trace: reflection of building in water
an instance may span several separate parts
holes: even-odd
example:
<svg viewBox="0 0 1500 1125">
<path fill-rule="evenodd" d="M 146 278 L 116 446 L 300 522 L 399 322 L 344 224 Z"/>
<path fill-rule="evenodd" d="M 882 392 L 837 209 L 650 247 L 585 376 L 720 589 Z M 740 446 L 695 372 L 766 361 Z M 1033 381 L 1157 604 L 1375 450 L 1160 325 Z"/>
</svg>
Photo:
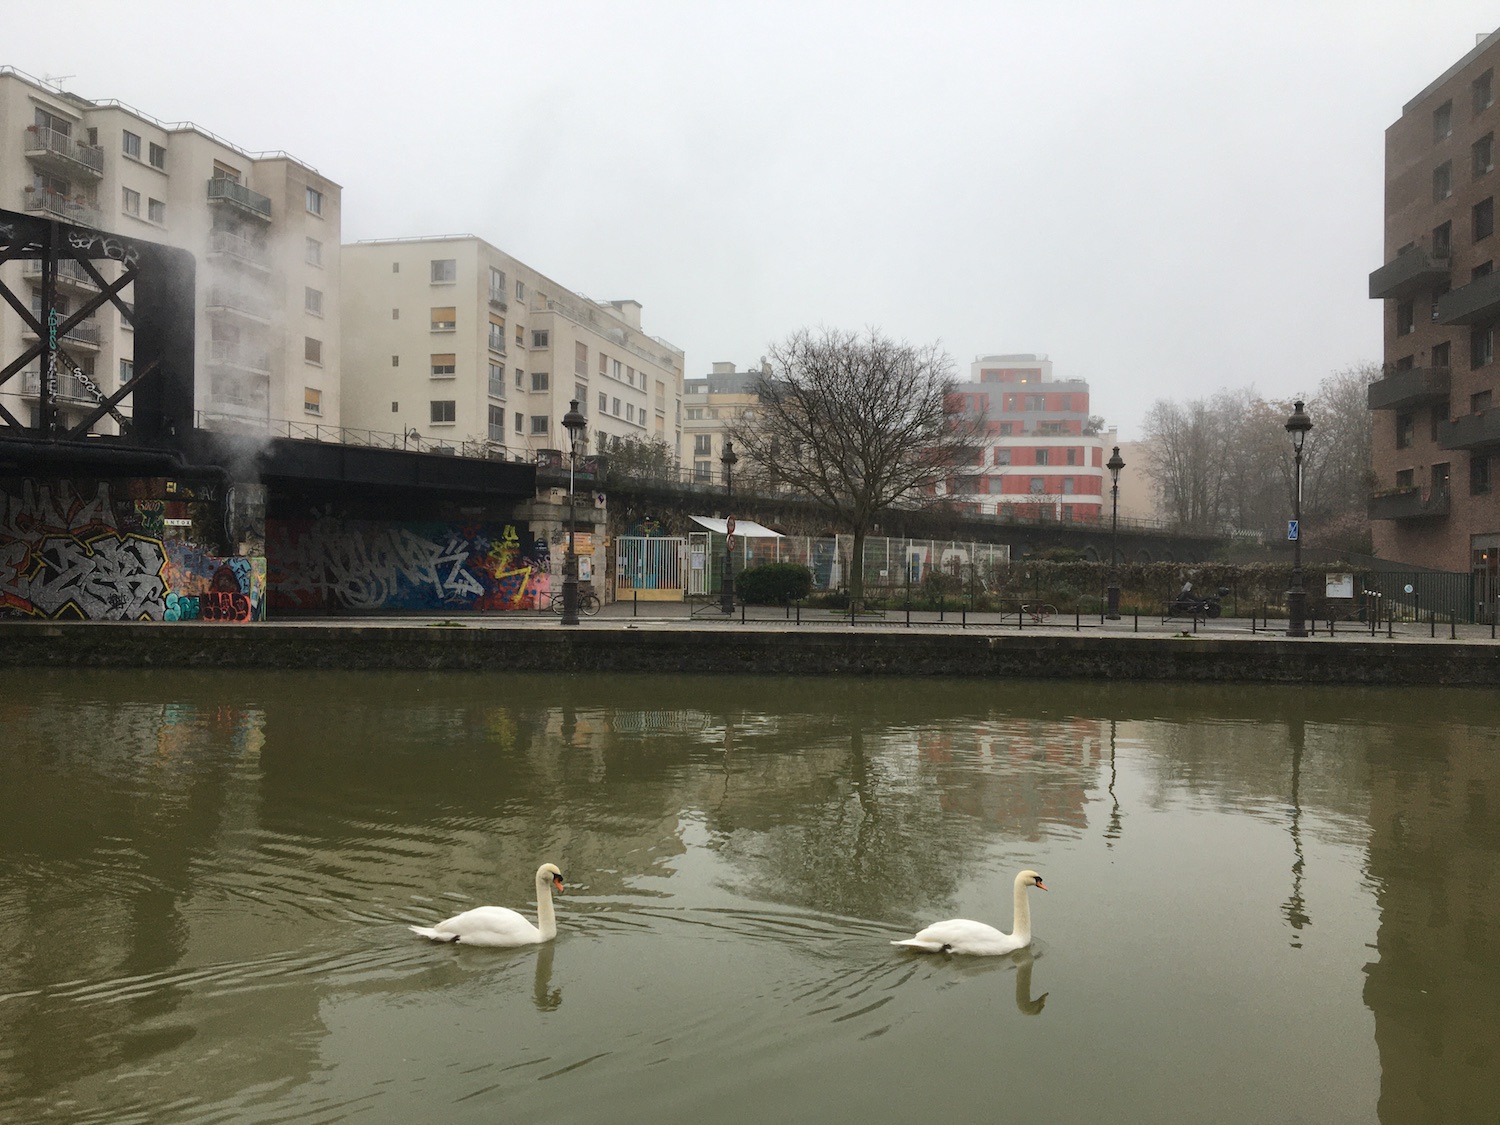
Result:
<svg viewBox="0 0 1500 1125">
<path fill-rule="evenodd" d="M 944 782 L 941 791 L 944 810 L 970 815 L 1032 839 L 1040 838 L 1046 825 L 1062 824 L 1081 829 L 1087 826 L 1087 790 L 1096 784 L 1102 745 L 1107 747 L 1109 728 L 1104 720 L 1076 718 L 991 720 L 963 732 L 947 729 L 925 731 L 919 746 L 923 760 L 939 767 Z"/>
<path fill-rule="evenodd" d="M 1430 728 L 1424 736 L 1384 742 L 1370 752 L 1373 777 L 1368 875 L 1377 882 L 1381 919 L 1376 941 L 1377 957 L 1366 969 L 1365 1001 L 1373 1013 L 1382 1074 L 1379 1113 L 1381 1122 L 1493 1122 L 1500 1104 L 1500 742 L 1491 728 L 1453 724 Z"/>
</svg>

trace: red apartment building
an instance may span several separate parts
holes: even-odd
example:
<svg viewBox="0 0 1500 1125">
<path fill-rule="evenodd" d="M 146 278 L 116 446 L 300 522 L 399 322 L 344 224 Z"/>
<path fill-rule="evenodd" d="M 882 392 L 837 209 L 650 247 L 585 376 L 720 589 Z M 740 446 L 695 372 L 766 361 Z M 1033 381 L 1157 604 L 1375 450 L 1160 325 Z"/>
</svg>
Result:
<svg viewBox="0 0 1500 1125">
<path fill-rule="evenodd" d="M 1044 520 L 1096 522 L 1107 515 L 1108 478 L 1106 444 L 1113 436 L 1090 432 L 1089 386 L 1085 380 L 1054 380 L 1051 360 L 1032 354 L 981 356 L 973 362 L 970 381 L 954 386 L 968 413 L 986 418 L 986 435 L 978 463 L 953 481 L 952 492 L 964 497 L 967 509 L 978 513 Z"/>
<path fill-rule="evenodd" d="M 1396 561 L 1474 574 L 1481 615 L 1495 612 L 1500 544 L 1500 497 L 1494 480 L 1500 449 L 1500 370 L 1495 341 L 1500 320 L 1500 241 L 1495 225 L 1500 176 L 1495 169 L 1495 135 L 1500 126 L 1500 109 L 1495 106 L 1500 33 L 1490 34 L 1403 107 L 1401 117 L 1386 130 L 1385 193 L 1385 264 L 1369 276 L 1369 296 L 1385 301 L 1383 377 L 1368 388 L 1368 405 L 1374 413 L 1372 468 L 1377 480 L 1370 505 L 1377 554 Z"/>
</svg>

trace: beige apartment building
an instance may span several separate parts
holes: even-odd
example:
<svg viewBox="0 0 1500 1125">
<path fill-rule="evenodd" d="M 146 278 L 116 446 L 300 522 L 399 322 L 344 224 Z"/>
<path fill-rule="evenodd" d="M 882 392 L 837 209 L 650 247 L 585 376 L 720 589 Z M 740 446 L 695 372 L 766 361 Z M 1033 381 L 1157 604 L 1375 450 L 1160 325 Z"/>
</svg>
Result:
<svg viewBox="0 0 1500 1125">
<path fill-rule="evenodd" d="M 340 186 L 284 152 L 251 153 L 190 123 L 165 123 L 115 101 L 89 101 L 9 67 L 0 67 L 0 207 L 189 250 L 196 257 L 196 408 L 201 426 L 284 429 L 287 422 L 339 422 Z M 132 329 L 113 305 L 106 305 L 61 341 L 78 374 L 64 370 L 57 392 L 65 424 L 119 386 L 133 371 Z M 25 424 L 36 425 L 40 374 L 34 365 L 0 386 L 0 401 Z M 0 277 L 14 294 L 29 294 L 33 313 L 43 314 L 38 262 L 0 263 Z M 59 279 L 60 314 L 87 302 L 99 292 L 84 270 L 64 264 Z M 36 339 L 17 318 L 0 309 L 0 356 L 15 357 Z M 102 262 L 105 280 L 117 278 L 118 265 Z M 114 427 L 107 417 L 98 425 L 102 433 Z"/>
<path fill-rule="evenodd" d="M 344 246 L 343 333 L 344 426 L 405 437 L 419 448 L 442 448 L 515 460 L 534 460 L 540 450 L 565 450 L 568 436 L 560 421 L 574 398 L 587 418 L 590 449 L 633 441 L 660 441 L 681 458 L 683 351 L 641 330 L 641 304 L 630 300 L 599 302 L 575 293 L 474 235 L 362 241 Z"/>
<path fill-rule="evenodd" d="M 710 375 L 687 379 L 684 384 L 683 407 L 684 466 L 691 465 L 694 482 L 722 482 L 721 458 L 728 427 L 758 403 L 757 386 L 770 372 L 769 365 L 762 361 L 761 368 L 737 371 L 733 362 L 713 362 Z M 751 468 L 741 455 L 735 471 L 750 472 Z"/>
</svg>

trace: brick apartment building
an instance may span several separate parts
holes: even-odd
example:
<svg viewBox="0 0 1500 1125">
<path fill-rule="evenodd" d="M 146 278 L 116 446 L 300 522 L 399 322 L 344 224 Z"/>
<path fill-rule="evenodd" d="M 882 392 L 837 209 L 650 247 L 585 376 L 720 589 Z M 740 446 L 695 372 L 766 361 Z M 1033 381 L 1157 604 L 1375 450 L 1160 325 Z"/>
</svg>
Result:
<svg viewBox="0 0 1500 1125">
<path fill-rule="evenodd" d="M 1369 296 L 1385 301 L 1383 375 L 1367 392 L 1374 419 L 1372 467 L 1377 479 L 1370 507 L 1377 553 L 1388 559 L 1452 571 L 1473 570 L 1483 613 L 1494 609 L 1500 536 L 1500 494 L 1495 489 L 1500 439 L 1496 338 L 1500 315 L 1500 241 L 1495 224 L 1500 178 L 1494 167 L 1500 111 L 1495 104 L 1500 31 L 1482 37 L 1475 47 L 1403 107 L 1401 117 L 1386 130 L 1385 264 L 1369 276 Z"/>
</svg>

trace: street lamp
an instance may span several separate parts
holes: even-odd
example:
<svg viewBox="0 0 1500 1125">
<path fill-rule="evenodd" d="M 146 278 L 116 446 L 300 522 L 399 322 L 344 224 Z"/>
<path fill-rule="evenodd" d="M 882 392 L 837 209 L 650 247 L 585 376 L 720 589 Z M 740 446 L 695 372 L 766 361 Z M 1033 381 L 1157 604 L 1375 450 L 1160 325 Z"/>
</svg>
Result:
<svg viewBox="0 0 1500 1125">
<path fill-rule="evenodd" d="M 1112 456 L 1106 465 L 1112 475 L 1112 509 L 1111 554 L 1109 577 L 1109 583 L 1107 587 L 1107 619 L 1116 620 L 1120 618 L 1119 609 L 1120 593 L 1117 546 L 1118 502 L 1118 485 L 1120 472 L 1126 465 L 1120 455 L 1120 450 L 1117 445 L 1113 450 Z"/>
<path fill-rule="evenodd" d="M 1295 458 L 1294 516 L 1288 527 L 1288 538 L 1293 542 L 1294 560 L 1288 597 L 1289 620 L 1286 635 L 1290 637 L 1307 637 L 1305 617 L 1305 595 L 1301 565 L 1301 532 L 1300 509 L 1302 490 L 1302 454 L 1304 441 L 1313 424 L 1304 409 L 1304 402 L 1299 400 L 1294 403 L 1294 411 L 1285 424 L 1286 431 L 1292 436 Z"/>
<path fill-rule="evenodd" d="M 575 550 L 575 524 L 576 518 L 574 480 L 579 451 L 584 441 L 586 419 L 580 411 L 578 400 L 571 400 L 569 411 L 563 417 L 562 424 L 568 433 L 570 460 L 568 545 L 564 565 L 562 626 L 575 626 L 579 624 L 578 607 L 578 568 Z"/>
<path fill-rule="evenodd" d="M 732 614 L 734 606 L 733 548 L 735 523 L 732 511 L 732 478 L 733 468 L 738 459 L 733 449 L 732 441 L 726 438 L 723 443 L 723 447 L 720 459 L 723 467 L 727 495 L 726 504 L 726 551 L 724 571 L 721 586 L 720 608 L 723 614 Z"/>
</svg>

